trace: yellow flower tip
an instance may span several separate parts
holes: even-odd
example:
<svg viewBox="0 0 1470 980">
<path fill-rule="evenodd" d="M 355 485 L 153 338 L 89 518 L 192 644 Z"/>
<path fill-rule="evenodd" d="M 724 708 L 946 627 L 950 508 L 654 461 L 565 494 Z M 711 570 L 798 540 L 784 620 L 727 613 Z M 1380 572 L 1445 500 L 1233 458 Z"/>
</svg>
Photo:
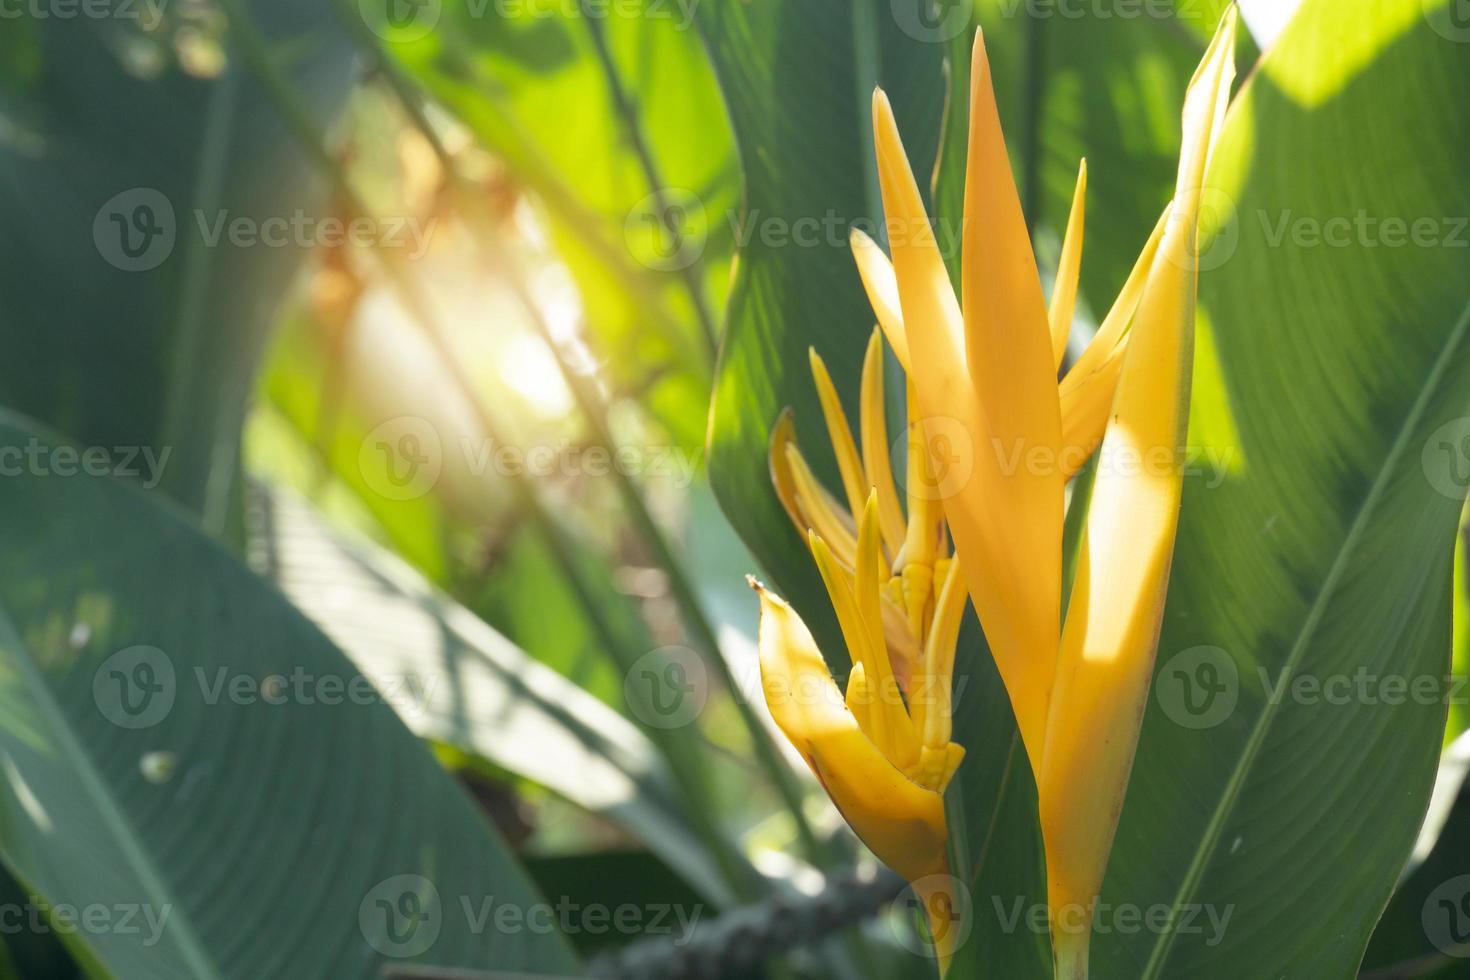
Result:
<svg viewBox="0 0 1470 980">
<path fill-rule="evenodd" d="M 880 119 L 893 120 L 893 113 L 891 104 L 884 90 L 879 86 L 875 86 L 872 95 L 872 105 L 875 121 Z"/>
<path fill-rule="evenodd" d="M 972 46 L 971 69 L 971 79 L 972 85 L 983 75 L 988 75 L 990 69 L 983 28 L 977 28 Z"/>
</svg>

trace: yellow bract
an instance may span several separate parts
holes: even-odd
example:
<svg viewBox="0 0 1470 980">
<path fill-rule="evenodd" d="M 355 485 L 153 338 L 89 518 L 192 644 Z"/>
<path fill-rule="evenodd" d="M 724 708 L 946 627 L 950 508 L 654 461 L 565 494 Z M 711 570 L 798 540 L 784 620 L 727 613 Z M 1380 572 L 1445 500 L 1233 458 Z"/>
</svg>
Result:
<svg viewBox="0 0 1470 980">
<path fill-rule="evenodd" d="M 873 93 L 875 144 L 892 259 L 860 231 L 852 233 L 852 251 L 881 330 L 907 373 L 908 444 L 906 507 L 895 489 L 885 420 L 881 337 L 875 330 L 863 365 L 860 435 L 855 439 L 826 366 L 813 351 L 810 365 L 846 501 L 823 489 L 796 444 L 790 412 L 777 421 L 769 450 L 773 483 L 792 521 L 807 539 L 837 616 L 853 666 L 845 695 L 839 691 L 809 633 L 789 606 L 762 588 L 761 667 L 773 715 L 855 830 L 880 858 L 911 880 L 944 872 L 946 831 L 942 795 L 964 753 L 950 738 L 955 646 L 968 590 L 1007 690 L 1037 783 L 1053 923 L 1088 922 L 1102 882 L 1133 760 L 1156 647 L 1180 505 L 1193 335 L 1199 205 L 1205 169 L 1223 122 L 1233 76 L 1235 11 L 1226 14 L 1185 99 L 1183 144 L 1175 193 L 1094 339 L 1058 384 L 1076 304 L 1082 250 L 1087 169 L 1081 166 L 1050 305 L 1044 299 L 997 112 L 983 36 L 973 48 L 961 266 L 963 304 L 956 297 L 885 94 Z M 1062 542 L 1066 483 L 1101 445 L 1102 451 L 1065 624 L 1062 615 Z M 1086 978 L 1090 928 L 1069 934 L 1057 927 L 1052 939 L 1059 978 Z M 964 473 L 954 486 L 936 480 L 931 458 L 942 443 Z"/>
<path fill-rule="evenodd" d="M 1064 358 L 1080 269 L 1086 169 L 1081 169 L 1050 308 L 1046 307 L 1001 132 L 983 38 L 977 36 L 973 56 L 962 263 L 962 304 L 955 299 L 933 234 L 892 235 L 892 267 L 872 242 L 854 235 L 854 254 L 879 320 L 905 357 L 922 422 L 931 436 L 964 432 L 969 444 L 969 479 L 942 500 L 955 551 L 1010 698 L 1038 785 L 1054 923 L 1071 907 L 1090 910 L 1100 888 L 1134 754 L 1157 638 L 1179 509 L 1193 329 L 1198 211 L 1205 166 L 1222 123 L 1233 73 L 1234 10 L 1227 13 L 1187 96 L 1179 177 L 1174 197 L 1095 338 L 1058 386 L 1055 375 Z M 879 176 L 890 229 L 926 228 L 927 216 L 886 96 L 879 90 L 873 104 Z M 1064 487 L 1101 441 L 1103 452 L 1082 545 L 1082 559 L 1063 631 L 1061 609 Z M 1053 935 L 1059 977 L 1085 977 L 1089 931 Z"/>
<path fill-rule="evenodd" d="M 823 360 L 813 352 L 810 366 L 847 502 L 845 506 L 821 486 L 795 442 L 792 416 L 784 412 L 773 430 L 770 449 L 771 477 L 784 507 L 808 543 L 834 609 L 852 665 L 845 693 L 840 692 L 806 627 L 786 603 L 763 588 L 759 649 L 766 697 L 776 723 L 807 762 L 849 824 L 877 856 L 922 889 L 943 963 L 954 935 L 953 904 L 946 881 L 944 791 L 965 755 L 952 739 L 952 679 L 955 649 L 968 593 L 952 569 L 946 529 L 920 439 L 909 440 L 905 508 L 894 481 L 885 412 L 882 335 L 875 329 L 869 340 L 862 374 L 860 433 L 856 440 Z"/>
</svg>

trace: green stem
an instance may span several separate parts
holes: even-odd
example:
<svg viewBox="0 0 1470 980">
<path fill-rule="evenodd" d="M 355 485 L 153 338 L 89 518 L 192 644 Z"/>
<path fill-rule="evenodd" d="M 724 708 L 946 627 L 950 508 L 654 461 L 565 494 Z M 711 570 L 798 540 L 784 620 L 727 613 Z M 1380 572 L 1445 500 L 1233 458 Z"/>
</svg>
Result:
<svg viewBox="0 0 1470 980">
<path fill-rule="evenodd" d="M 1053 935 L 1054 963 L 1054 980 L 1088 980 L 1089 964 L 1089 949 L 1091 933 L 1089 929 L 1078 932 L 1070 932 L 1063 930 L 1054 930 Z"/>
<path fill-rule="evenodd" d="M 661 216 L 668 213 L 667 190 L 642 128 L 638 114 L 622 83 L 620 73 L 607 41 L 601 18 L 594 13 L 581 18 L 586 26 L 599 62 L 608 83 L 610 97 L 656 203 L 657 213 Z M 712 356 L 718 347 L 718 330 L 699 276 L 702 263 L 682 264 L 678 271 L 695 311 L 709 351 Z"/>
</svg>

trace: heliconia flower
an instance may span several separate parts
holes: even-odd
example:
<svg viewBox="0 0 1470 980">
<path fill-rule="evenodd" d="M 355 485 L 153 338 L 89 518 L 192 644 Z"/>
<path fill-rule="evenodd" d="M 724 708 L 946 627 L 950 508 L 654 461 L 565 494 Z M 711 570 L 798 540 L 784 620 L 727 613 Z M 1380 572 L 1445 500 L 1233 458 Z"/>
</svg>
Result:
<svg viewBox="0 0 1470 980">
<path fill-rule="evenodd" d="M 860 452 L 822 360 L 812 353 L 813 375 L 848 500 L 846 507 L 821 487 L 796 445 L 789 411 L 777 422 L 771 442 L 771 471 L 776 490 L 797 528 L 806 537 L 833 606 L 852 665 L 845 693 L 838 687 L 806 626 L 787 603 L 752 580 L 761 600 L 759 647 L 764 692 L 774 720 L 814 773 L 845 820 L 878 858 L 909 880 L 926 909 L 940 965 L 947 964 L 957 930 L 955 901 L 946 867 L 947 830 L 943 794 L 964 756 L 963 748 L 952 741 L 952 679 L 955 650 L 966 601 L 965 583 L 952 570 L 941 507 L 928 488 L 922 452 L 910 452 L 907 513 L 900 506 L 892 472 L 884 413 L 882 341 L 876 330 L 870 340 L 862 376 Z"/>
<path fill-rule="evenodd" d="M 904 688 L 921 656 L 926 627 L 932 619 L 935 601 L 952 564 L 943 515 L 921 439 L 910 439 L 907 466 L 907 511 L 902 507 L 893 474 L 886 418 L 882 336 L 876 328 L 870 337 L 862 369 L 859 440 L 855 440 L 827 368 L 815 350 L 810 352 L 811 368 L 832 450 L 838 463 L 846 502 L 836 501 L 818 481 L 796 443 L 791 411 L 783 412 L 772 431 L 770 450 L 772 484 L 799 534 L 814 531 L 835 559 L 834 566 L 852 587 L 856 564 L 857 544 L 855 515 L 861 513 L 871 492 L 875 497 L 885 573 L 880 576 L 880 610 L 894 672 Z"/>
<path fill-rule="evenodd" d="M 1232 79 L 1236 14 L 1228 11 L 1185 98 L 1183 143 L 1175 195 L 1098 334 L 1058 387 L 1055 376 L 1065 354 L 1080 264 L 1085 167 L 1079 181 L 1050 310 L 1043 293 L 1001 130 L 983 38 L 978 34 L 973 51 L 961 271 L 963 304 L 956 298 L 885 95 L 876 90 L 873 107 L 879 178 L 890 231 L 891 267 L 873 242 L 855 234 L 852 246 L 875 312 L 909 376 L 926 434 L 952 436 L 957 426 L 970 440 L 968 481 L 942 501 L 960 567 L 1010 699 L 1039 790 L 1058 978 L 1086 977 L 1091 915 L 1106 867 L 1137 743 L 1158 636 L 1179 509 L 1191 368 L 1199 210 L 1205 166 L 1222 125 Z M 1103 451 L 1066 622 L 1062 625 L 1062 543 L 1066 482 L 1099 445 Z M 1085 909 L 1082 929 L 1060 930 L 1062 910 Z M 1144 465 L 1106 465 L 1124 456 Z"/>
</svg>

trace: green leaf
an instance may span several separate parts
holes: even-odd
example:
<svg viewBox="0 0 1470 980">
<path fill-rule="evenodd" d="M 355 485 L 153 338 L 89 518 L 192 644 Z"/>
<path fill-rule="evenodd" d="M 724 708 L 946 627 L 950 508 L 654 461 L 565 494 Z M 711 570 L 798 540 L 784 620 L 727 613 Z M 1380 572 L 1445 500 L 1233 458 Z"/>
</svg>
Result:
<svg viewBox="0 0 1470 980">
<path fill-rule="evenodd" d="M 397 706 L 404 721 L 419 737 L 444 742 L 547 788 L 590 811 L 604 814 L 646 845 L 708 897 L 729 898 L 718 868 L 688 823 L 657 750 L 630 721 L 518 647 L 435 588 L 394 555 L 365 541 L 347 541 L 332 532 L 304 502 L 281 490 L 261 491 L 252 510 L 260 569 L 370 677 L 411 678 L 414 698 Z"/>
<path fill-rule="evenodd" d="M 254 370 L 278 302 L 306 249 L 290 235 L 284 247 L 232 243 L 227 223 L 245 218 L 257 230 L 265 220 L 322 219 L 321 196 L 294 144 L 244 67 L 223 56 L 224 38 L 166 19 L 155 32 L 141 15 L 73 23 L 52 18 L 17 22 L 17 36 L 35 40 L 2 83 L 8 125 L 0 139 L 0 164 L 11 177 L 0 190 L 0 217 L 8 231 L 0 245 L 0 335 L 9 354 L 0 364 L 0 402 L 57 426 L 84 444 L 117 452 L 140 445 L 171 452 L 161 485 L 218 531 L 232 525 L 237 500 L 239 432 Z M 283 0 L 255 0 L 252 6 L 273 39 L 296 47 L 282 55 L 299 97 L 322 119 L 332 118 L 344 102 L 351 82 L 351 49 L 339 31 L 327 30 L 324 10 Z"/>
<path fill-rule="evenodd" d="M 1351 977 L 1418 830 L 1434 775 L 1445 718 L 1443 679 L 1450 663 L 1451 557 L 1466 481 L 1461 450 L 1470 368 L 1463 215 L 1470 214 L 1470 183 L 1464 167 L 1470 122 L 1443 107 L 1470 83 L 1470 57 L 1449 36 L 1448 9 L 1414 0 L 1332 2 L 1309 0 L 1239 95 L 1210 171 L 1205 202 L 1227 218 L 1202 247 L 1191 460 L 1154 687 L 1102 900 L 1108 907 L 1172 911 L 1174 928 L 1103 932 L 1094 938 L 1093 973 L 1098 978 L 1237 977 L 1244 963 L 1257 976 Z M 1418 243 L 1398 239 L 1390 220 L 1427 229 Z M 1394 688 L 1423 679 L 1433 688 L 1426 697 Z"/>
<path fill-rule="evenodd" d="M 0 454 L 33 445 L 47 449 L 48 467 L 0 481 L 0 509 L 12 517 L 0 527 L 0 821 L 5 829 L 0 854 L 13 874 L 51 902 L 134 910 L 137 929 L 84 930 L 85 946 L 111 974 L 124 978 L 310 975 L 373 978 L 387 962 L 408 961 L 558 972 L 575 965 L 566 944 L 553 934 L 483 930 L 468 913 L 488 897 L 525 908 L 539 898 L 480 813 L 385 704 L 410 694 L 400 677 L 368 677 L 267 585 L 174 513 L 113 480 L 65 473 L 51 438 L 13 416 L 0 421 Z"/>
</svg>

